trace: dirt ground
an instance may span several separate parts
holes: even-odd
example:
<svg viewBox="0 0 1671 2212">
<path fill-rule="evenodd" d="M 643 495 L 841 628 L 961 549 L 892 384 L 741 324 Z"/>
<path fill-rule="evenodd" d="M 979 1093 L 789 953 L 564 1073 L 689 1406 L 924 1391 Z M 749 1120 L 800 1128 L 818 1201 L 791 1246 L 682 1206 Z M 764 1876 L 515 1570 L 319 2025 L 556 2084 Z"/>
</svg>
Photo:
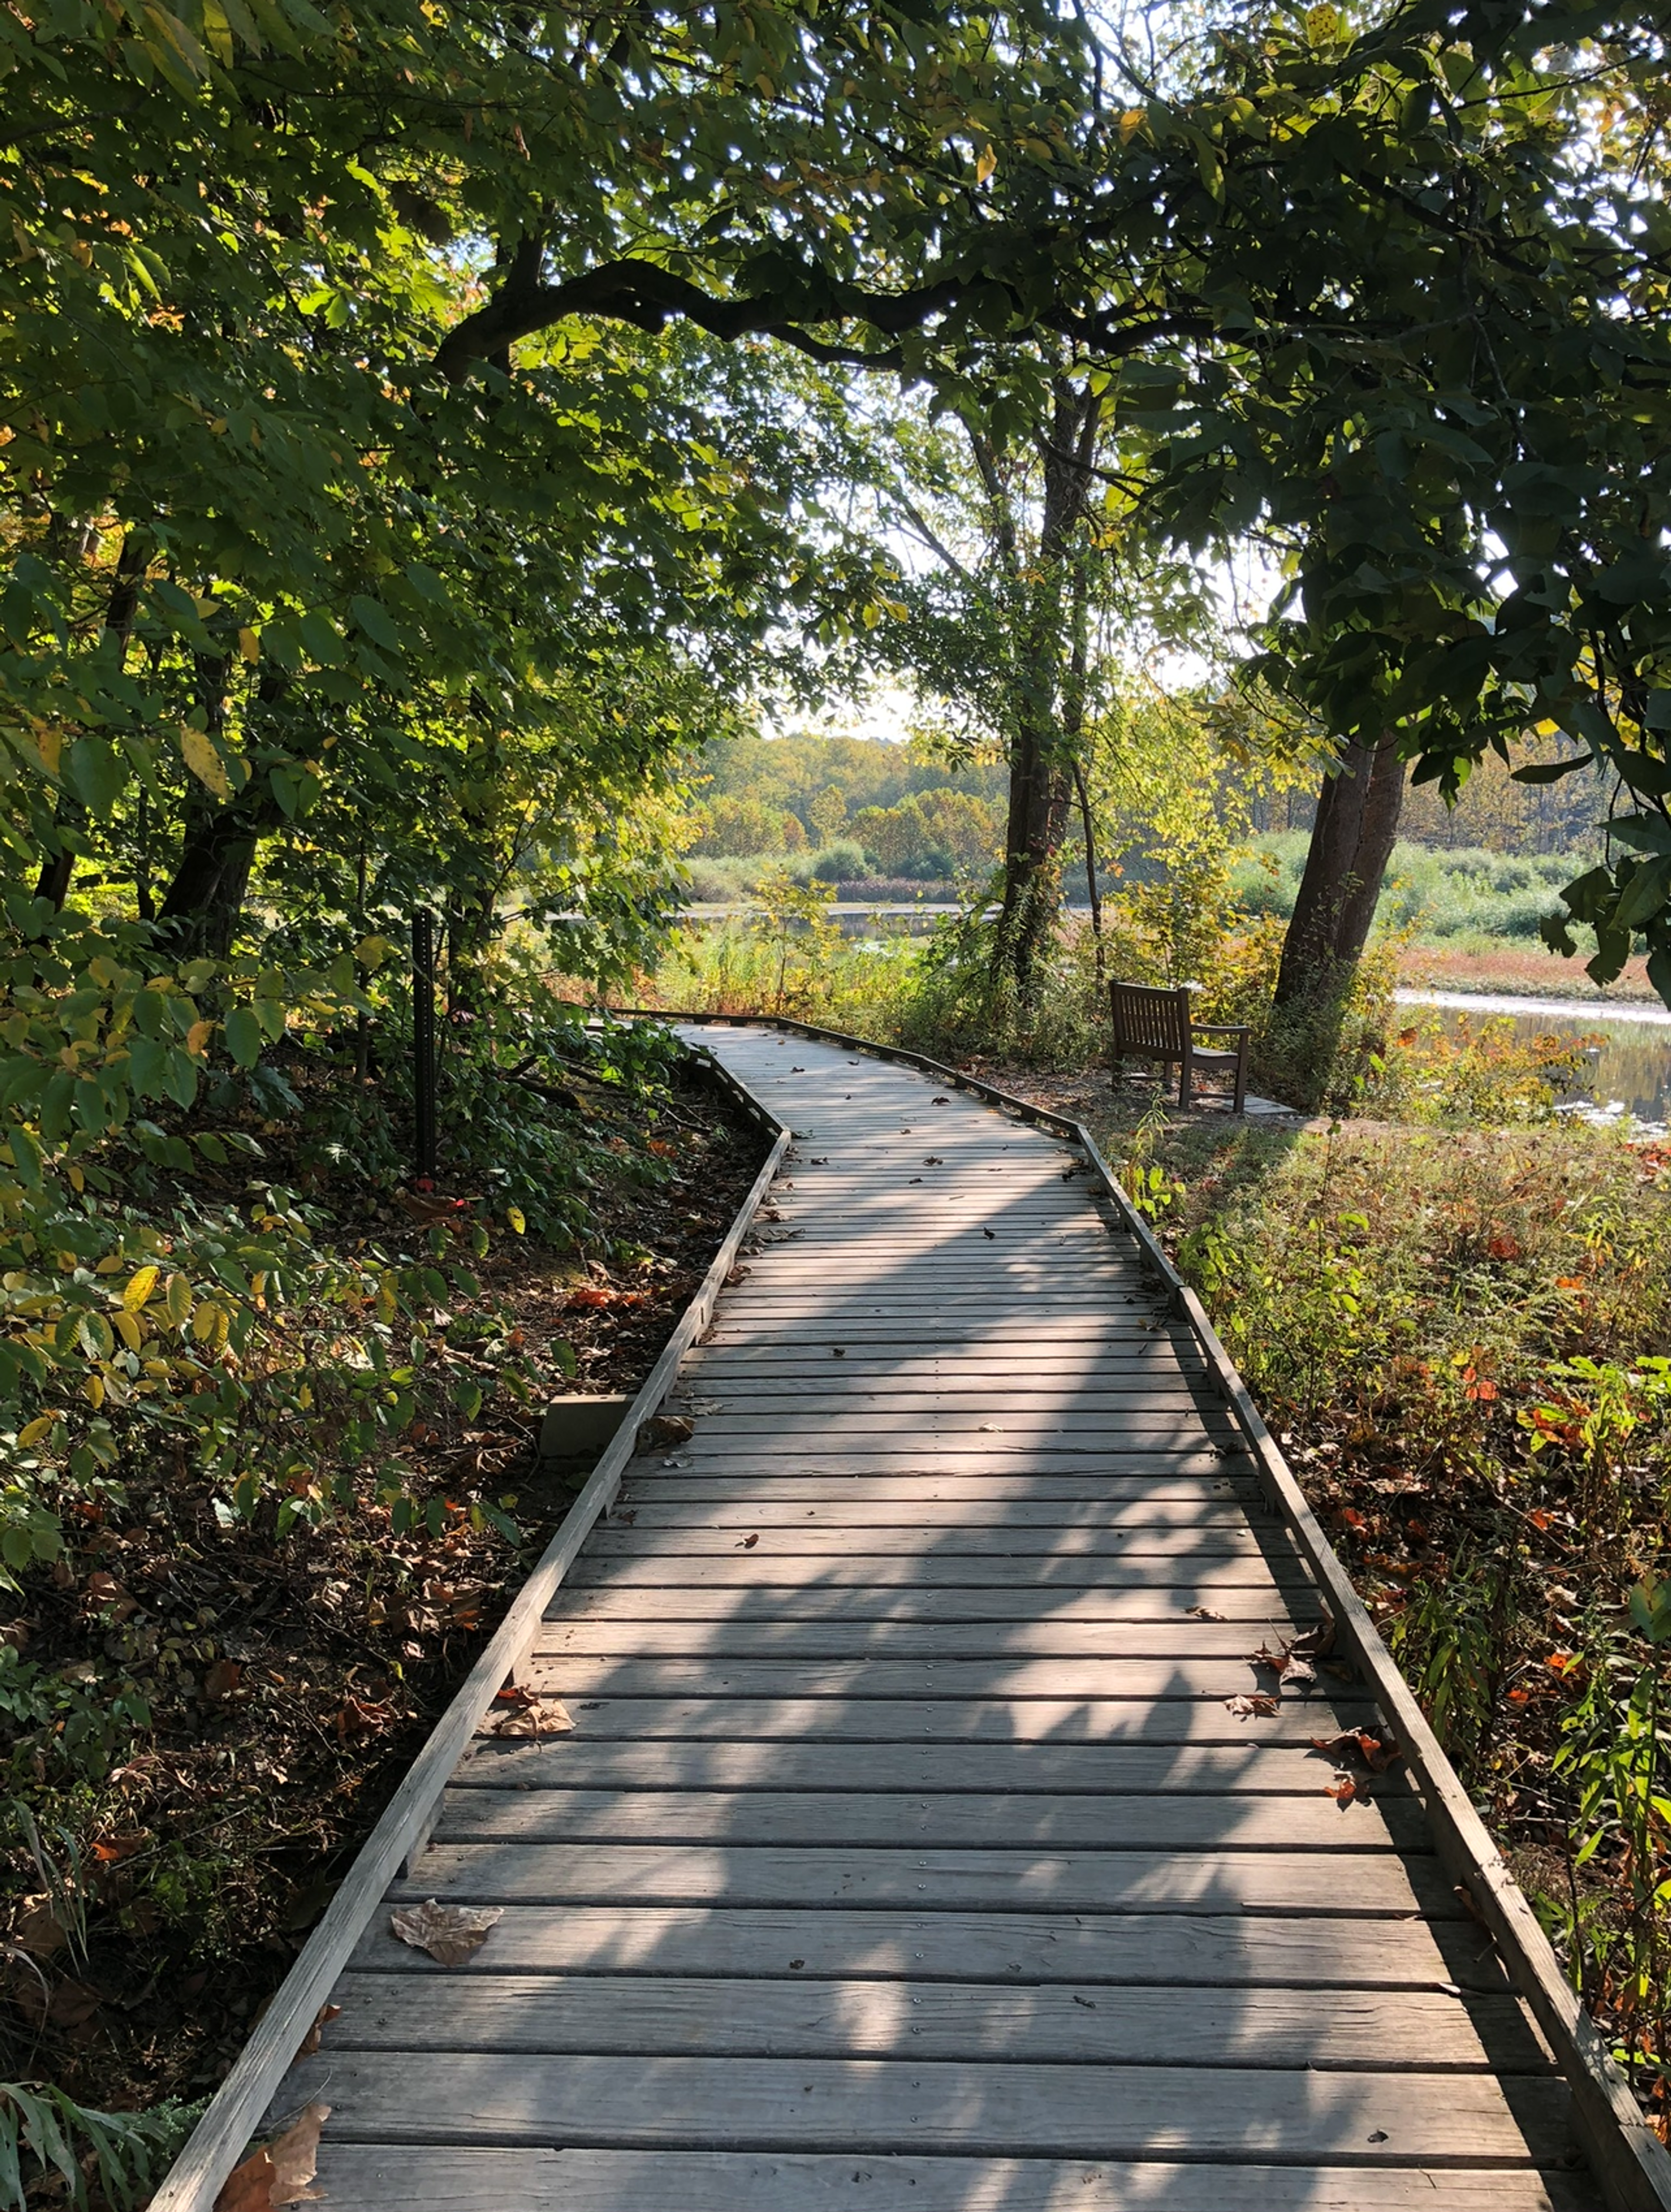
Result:
<svg viewBox="0 0 1671 2212">
<path fill-rule="evenodd" d="M 0 2077 L 52 2081 L 94 2108 L 125 2109 L 202 2096 L 218 2083 L 428 1731 L 572 1500 L 573 1483 L 538 1471 L 534 1449 L 542 1406 L 500 1397 L 436 1425 L 418 1440 L 446 1490 L 441 1523 L 396 1535 L 387 1510 L 368 1504 L 327 1525 L 275 1538 L 270 1515 L 227 1527 L 208 1488 L 184 1461 L 158 1465 L 88 1517 L 49 1579 L 32 1580 L 0 1639 L 72 1682 L 131 1681 L 151 1712 L 122 1764 L 100 1780 L 14 1797 L 6 1887 L 13 1899 L 0 1968 Z M 504 1316 L 513 1350 L 570 1346 L 580 1392 L 635 1390 L 696 1290 L 759 1164 L 763 1139 L 733 1109 L 692 1081 L 673 1098 L 674 1172 L 659 1188 L 627 1182 L 605 1198 L 611 1249 L 635 1250 L 631 1262 L 582 1265 L 526 1238 L 502 1238 L 480 1268 L 483 1303 Z M 469 1338 L 450 1356 L 480 1367 L 493 1348 Z M 478 1510 L 483 1500 L 515 1525 L 514 1542 Z"/>
</svg>

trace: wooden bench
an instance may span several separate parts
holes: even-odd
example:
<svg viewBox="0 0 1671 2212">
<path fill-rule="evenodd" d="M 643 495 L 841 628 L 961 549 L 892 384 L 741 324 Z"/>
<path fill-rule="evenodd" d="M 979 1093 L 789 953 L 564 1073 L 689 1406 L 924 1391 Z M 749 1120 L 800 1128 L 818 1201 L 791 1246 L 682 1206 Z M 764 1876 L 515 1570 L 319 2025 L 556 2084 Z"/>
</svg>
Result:
<svg viewBox="0 0 1671 2212">
<path fill-rule="evenodd" d="M 1115 981 L 1109 985 L 1112 1018 L 1112 1056 L 1116 1075 L 1120 1060 L 1127 1056 L 1139 1056 L 1180 1065 L 1179 1105 L 1187 1109 L 1191 1103 L 1192 1083 L 1198 1071 L 1225 1072 L 1233 1074 L 1233 1111 L 1240 1115 L 1244 1109 L 1249 1030 L 1247 1025 L 1195 1022 L 1192 1017 L 1192 994 L 1189 988 L 1158 988 Z M 1195 1042 L 1202 1035 L 1234 1037 L 1232 1049 L 1207 1048 Z"/>
</svg>

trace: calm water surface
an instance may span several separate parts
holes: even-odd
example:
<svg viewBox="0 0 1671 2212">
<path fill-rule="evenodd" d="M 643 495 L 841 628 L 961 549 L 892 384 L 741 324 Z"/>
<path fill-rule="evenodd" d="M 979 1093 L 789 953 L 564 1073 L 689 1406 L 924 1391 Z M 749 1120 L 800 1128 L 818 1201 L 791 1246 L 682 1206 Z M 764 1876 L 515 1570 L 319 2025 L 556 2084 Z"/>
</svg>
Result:
<svg viewBox="0 0 1671 2212">
<path fill-rule="evenodd" d="M 1585 1102 L 1603 1113 L 1621 1109 L 1643 1123 L 1663 1125 L 1671 1121 L 1671 1011 L 1662 1006 L 1544 1000 L 1518 996 L 1402 989 L 1395 994 L 1399 1003 L 1440 1007 L 1449 1012 L 1510 1018 L 1517 1037 L 1527 1040 L 1543 1035 L 1577 1035 L 1605 1038 L 1595 1058 L 1593 1076 L 1573 1094 L 1574 1103 Z"/>
</svg>

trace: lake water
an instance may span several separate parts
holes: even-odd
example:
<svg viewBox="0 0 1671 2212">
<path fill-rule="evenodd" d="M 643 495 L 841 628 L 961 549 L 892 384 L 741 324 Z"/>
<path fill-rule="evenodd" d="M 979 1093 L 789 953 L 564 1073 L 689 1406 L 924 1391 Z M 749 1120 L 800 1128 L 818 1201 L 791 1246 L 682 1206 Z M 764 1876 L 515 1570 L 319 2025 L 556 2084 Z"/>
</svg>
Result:
<svg viewBox="0 0 1671 2212">
<path fill-rule="evenodd" d="M 1436 1007 L 1476 1017 L 1506 1017 L 1513 1021 L 1516 1037 L 1528 1040 L 1540 1035 L 1577 1035 L 1605 1037 L 1595 1058 L 1594 1076 L 1573 1094 L 1572 1103 L 1589 1106 L 1596 1118 L 1613 1118 L 1621 1110 L 1638 1121 L 1660 1128 L 1671 1122 L 1671 1008 L 1641 1004 L 1612 1004 L 1431 990 L 1400 989 L 1395 994 L 1398 1003 Z"/>
</svg>

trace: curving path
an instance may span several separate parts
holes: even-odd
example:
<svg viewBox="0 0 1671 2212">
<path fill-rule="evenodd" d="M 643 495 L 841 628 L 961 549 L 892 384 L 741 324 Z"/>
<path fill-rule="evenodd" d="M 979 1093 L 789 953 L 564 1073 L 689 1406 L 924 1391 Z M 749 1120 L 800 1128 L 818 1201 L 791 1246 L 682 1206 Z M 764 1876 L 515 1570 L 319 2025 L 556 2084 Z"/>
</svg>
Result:
<svg viewBox="0 0 1671 2212">
<path fill-rule="evenodd" d="M 682 1386 L 691 1441 L 635 1468 L 613 1518 L 590 1538 L 539 1638 L 531 1679 L 568 1705 L 574 1733 L 532 1744 L 479 1743 L 458 1771 L 416 1876 L 389 1894 L 504 1908 L 470 1963 L 447 1970 L 394 1940 L 380 1911 L 343 1981 L 321 2051 L 294 2069 L 276 2109 L 330 2102 L 318 2182 L 326 2205 L 419 2212 L 1579 2212 L 1598 2202 L 1571 2149 L 1565 2087 L 1428 1848 L 1418 1802 L 1395 1773 L 1342 1805 L 1311 1739 L 1375 1717 L 1343 1678 L 1245 1721 L 1225 1701 L 1272 1684 L 1248 1656 L 1317 1618 L 1312 1593 L 1182 1331 L 1172 1328 L 1066 1145 L 911 1073 L 762 1029 L 700 1035 L 799 1136 L 760 1238 Z"/>
</svg>

